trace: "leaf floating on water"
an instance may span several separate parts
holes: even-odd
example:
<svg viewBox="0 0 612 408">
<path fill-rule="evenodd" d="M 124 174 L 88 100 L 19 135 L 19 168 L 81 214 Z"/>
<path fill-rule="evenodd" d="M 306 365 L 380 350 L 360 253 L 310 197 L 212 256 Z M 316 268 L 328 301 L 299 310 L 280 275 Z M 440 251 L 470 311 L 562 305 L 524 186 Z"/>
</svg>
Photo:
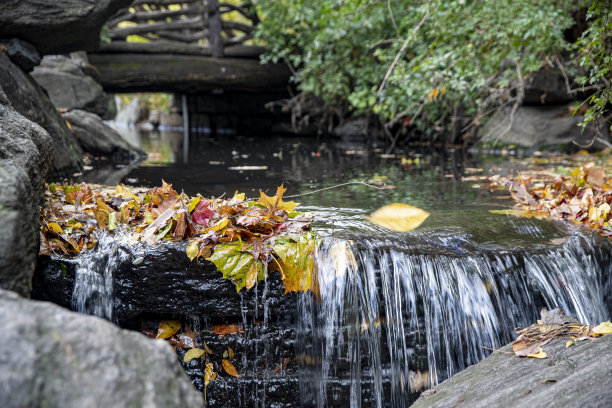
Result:
<svg viewBox="0 0 612 408">
<path fill-rule="evenodd" d="M 232 364 L 232 363 L 225 359 L 223 359 L 222 362 L 223 367 L 226 373 L 234 377 L 239 378 L 240 378 L 240 376 L 237 372 L 235 368 Z"/>
<path fill-rule="evenodd" d="M 133 265 L 137 265 L 141 264 L 144 260 L 144 257 L 139 257 L 135 259 L 134 259 L 132 263 Z"/>
<path fill-rule="evenodd" d="M 403 232 L 411 231 L 417 228 L 429 217 L 430 213 L 416 207 L 400 203 L 394 203 L 382 207 L 366 217 L 368 221 L 394 231 Z"/>
<path fill-rule="evenodd" d="M 609 320 L 598 325 L 592 329 L 593 334 L 602 335 L 612 334 L 612 324 Z"/>
<path fill-rule="evenodd" d="M 544 211 L 536 211 L 520 209 L 513 209 L 489 210 L 489 213 L 495 214 L 499 214 L 518 217 L 525 218 L 529 218 L 544 219 L 548 217 L 548 213 Z"/>
<path fill-rule="evenodd" d="M 181 326 L 180 321 L 176 320 L 164 320 L 160 321 L 157 334 L 155 338 L 158 339 L 166 339 L 172 336 L 179 330 Z"/>
<path fill-rule="evenodd" d="M 197 348 L 192 348 L 185 353 L 183 360 L 184 362 L 188 362 L 196 358 L 200 357 L 204 354 L 204 350 Z"/>
</svg>

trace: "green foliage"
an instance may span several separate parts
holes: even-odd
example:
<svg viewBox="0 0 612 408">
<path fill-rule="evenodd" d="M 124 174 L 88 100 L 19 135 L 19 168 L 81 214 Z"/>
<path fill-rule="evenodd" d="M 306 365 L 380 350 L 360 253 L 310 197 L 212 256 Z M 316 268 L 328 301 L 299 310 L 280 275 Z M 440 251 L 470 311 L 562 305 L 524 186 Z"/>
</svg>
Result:
<svg viewBox="0 0 612 408">
<path fill-rule="evenodd" d="M 315 94 L 327 103 L 346 107 L 351 114 L 375 114 L 385 122 L 410 116 L 413 124 L 424 130 L 434 125 L 450 126 L 450 113 L 459 106 L 466 115 L 479 117 L 496 104 L 511 102 L 523 79 L 543 66 L 548 59 L 570 50 L 572 45 L 564 39 L 564 31 L 574 24 L 572 13 L 585 5 L 585 1 L 563 0 L 552 1 L 530 0 L 379 0 L 317 0 L 259 0 L 255 3 L 262 18 L 257 35 L 265 40 L 268 50 L 264 60 L 277 62 L 284 60 L 292 64 L 296 71 L 294 78 L 301 90 Z"/>
<path fill-rule="evenodd" d="M 596 88 L 596 92 L 583 102 L 588 106 L 582 124 L 583 128 L 592 122 L 601 120 L 607 110 L 607 105 L 612 104 L 612 84 L 610 83 L 612 75 L 612 30 L 612 0 L 594 0 L 588 10 L 587 19 L 590 24 L 576 44 L 580 65 L 586 74 L 575 79 L 579 86 Z"/>
</svg>

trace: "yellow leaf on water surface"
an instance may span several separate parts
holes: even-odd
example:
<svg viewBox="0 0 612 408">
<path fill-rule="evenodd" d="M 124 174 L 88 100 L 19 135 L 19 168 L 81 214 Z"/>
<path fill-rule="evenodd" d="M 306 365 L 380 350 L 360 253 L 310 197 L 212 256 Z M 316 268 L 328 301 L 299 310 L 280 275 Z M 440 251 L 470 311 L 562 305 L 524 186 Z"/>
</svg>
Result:
<svg viewBox="0 0 612 408">
<path fill-rule="evenodd" d="M 504 209 L 500 210 L 489 210 L 489 213 L 495 214 L 499 214 L 513 216 L 524 218 L 532 218 L 543 219 L 547 217 L 549 214 L 542 210 L 536 210 L 530 211 L 532 210 L 516 209 Z"/>
<path fill-rule="evenodd" d="M 538 352 L 530 354 L 527 354 L 526 357 L 534 358 L 539 359 L 543 359 L 548 357 L 546 353 L 543 351 L 541 347 L 539 349 L 538 347 Z"/>
<path fill-rule="evenodd" d="M 237 372 L 234 366 L 228 360 L 224 359 L 223 358 L 222 363 L 223 367 L 227 374 L 237 378 L 240 378 L 240 376 Z"/>
<path fill-rule="evenodd" d="M 394 231 L 405 232 L 413 230 L 417 228 L 429 217 L 430 213 L 416 207 L 400 203 L 394 203 L 382 207 L 366 217 L 368 221 Z"/>
<path fill-rule="evenodd" d="M 188 362 L 196 358 L 200 357 L 204 354 L 204 350 L 197 348 L 192 348 L 185 353 L 183 360 L 184 362 Z"/>
<path fill-rule="evenodd" d="M 612 324 L 609 320 L 598 325 L 591 330 L 595 334 L 601 335 L 612 334 Z"/>
<path fill-rule="evenodd" d="M 160 321 L 157 334 L 155 338 L 158 339 L 167 339 L 173 335 L 179 330 L 181 326 L 180 321 L 176 320 L 164 320 Z"/>
</svg>

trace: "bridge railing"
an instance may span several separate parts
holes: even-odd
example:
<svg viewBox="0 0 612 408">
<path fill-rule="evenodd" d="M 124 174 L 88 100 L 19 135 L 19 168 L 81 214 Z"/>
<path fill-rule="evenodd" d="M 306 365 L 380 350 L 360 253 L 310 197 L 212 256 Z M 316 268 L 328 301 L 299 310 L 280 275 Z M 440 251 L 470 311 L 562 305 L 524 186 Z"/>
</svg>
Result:
<svg viewBox="0 0 612 408">
<path fill-rule="evenodd" d="M 239 3 L 234 1 L 222 2 L 218 0 L 135 0 L 129 7 L 119 11 L 107 22 L 108 34 L 112 42 L 122 42 L 128 41 L 130 36 L 138 36 L 140 41 L 154 42 L 159 41 L 209 48 L 213 57 L 223 57 L 225 47 L 242 44 L 254 37 L 254 27 L 258 22 L 257 16 L 249 3 Z"/>
</svg>

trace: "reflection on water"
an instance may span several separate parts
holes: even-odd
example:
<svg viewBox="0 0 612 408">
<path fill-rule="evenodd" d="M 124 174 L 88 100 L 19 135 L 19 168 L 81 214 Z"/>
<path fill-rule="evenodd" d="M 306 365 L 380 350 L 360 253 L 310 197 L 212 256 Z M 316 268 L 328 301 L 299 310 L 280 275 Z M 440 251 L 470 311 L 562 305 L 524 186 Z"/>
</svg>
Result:
<svg viewBox="0 0 612 408">
<path fill-rule="evenodd" d="M 481 245 L 510 245 L 538 244 L 564 235 L 555 224 L 536 220 L 516 219 L 489 213 L 489 209 L 508 208 L 512 203 L 477 187 L 473 182 L 460 182 L 461 177 L 468 172 L 486 173 L 493 164 L 481 163 L 458 152 L 414 152 L 397 155 L 386 155 L 361 143 L 319 138 L 270 136 L 256 139 L 231 135 L 213 136 L 209 133 L 191 133 L 189 140 L 188 156 L 184 156 L 183 134 L 179 131 L 150 131 L 126 127 L 116 127 L 125 138 L 149 154 L 148 160 L 136 165 L 97 169 L 85 175 L 84 181 L 113 185 L 122 182 L 128 185 L 157 186 L 162 179 L 189 194 L 215 195 L 230 194 L 237 190 L 246 193 L 248 197 L 258 197 L 260 190 L 272 195 L 282 182 L 287 188 L 287 195 L 297 195 L 294 200 L 301 203 L 302 209 L 315 212 L 317 216 L 316 229 L 324 235 L 344 236 L 367 233 L 395 236 L 391 232 L 365 221 L 364 215 L 386 204 L 398 202 L 414 205 L 433 213 L 413 235 L 449 231 L 449 239 L 457 234 L 467 234 Z M 378 189 L 362 185 L 350 185 L 321 191 L 317 190 L 343 183 L 363 180 L 383 187 Z"/>
</svg>

